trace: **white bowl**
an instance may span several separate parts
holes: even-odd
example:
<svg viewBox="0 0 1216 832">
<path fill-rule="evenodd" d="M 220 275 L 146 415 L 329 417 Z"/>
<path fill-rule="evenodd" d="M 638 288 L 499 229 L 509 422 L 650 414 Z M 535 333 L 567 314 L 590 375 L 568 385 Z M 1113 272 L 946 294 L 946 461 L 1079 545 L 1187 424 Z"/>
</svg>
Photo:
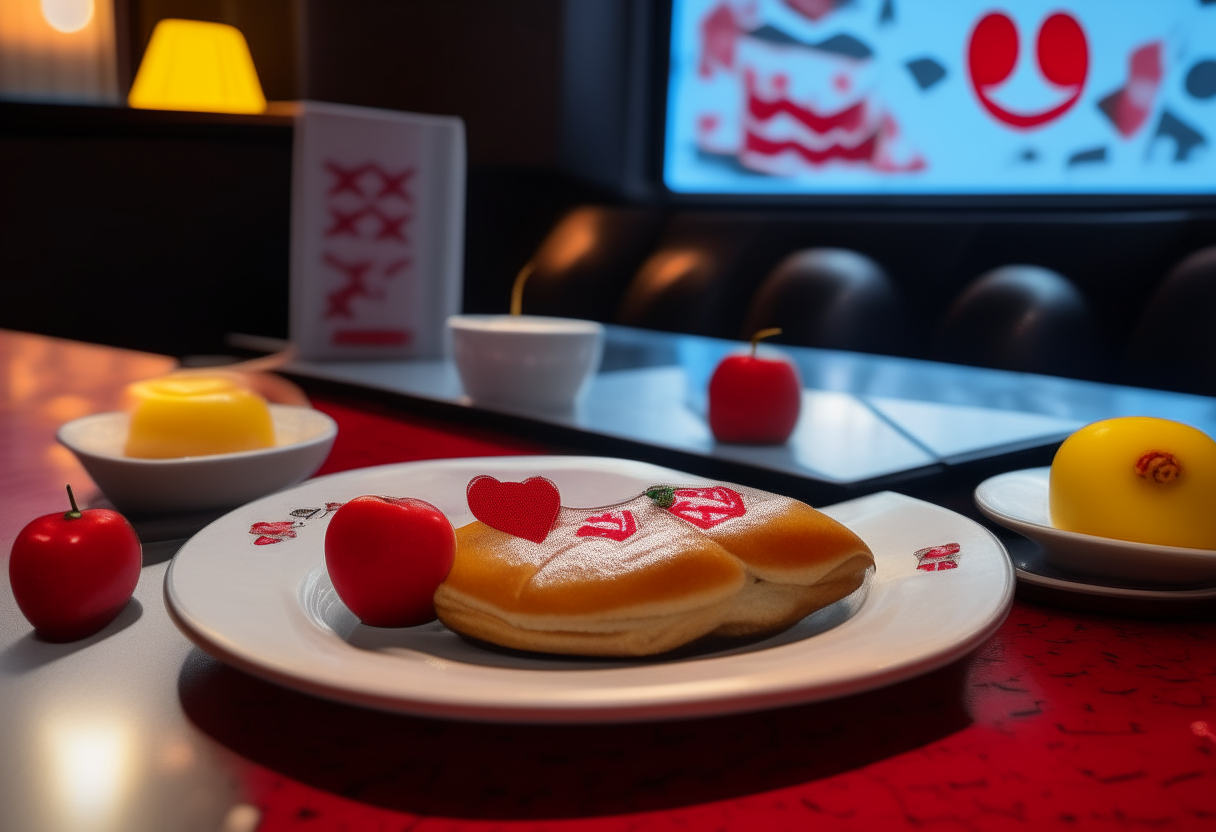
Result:
<svg viewBox="0 0 1216 832">
<path fill-rule="evenodd" d="M 1216 582 L 1216 550 L 1155 545 L 1102 537 L 1058 529 L 1051 524 L 1049 504 L 1049 468 L 1043 467 L 1010 472 L 993 477 L 978 485 L 974 495 L 977 508 L 990 519 L 1039 543 L 1044 548 L 1046 562 L 1060 569 L 1078 575 L 1162 585 L 1193 585 Z"/>
<path fill-rule="evenodd" d="M 139 459 L 122 455 L 129 430 L 130 414 L 119 412 L 96 414 L 65 423 L 58 431 L 58 440 L 73 452 L 101 490 L 120 511 L 138 515 L 194 512 L 233 507 L 302 481 L 321 467 L 337 434 L 337 425 L 328 415 L 309 408 L 271 404 L 270 409 L 277 441 L 274 447 L 235 453 L 164 459 Z"/>
<path fill-rule="evenodd" d="M 601 361 L 604 334 L 602 325 L 592 321 L 541 316 L 481 315 L 450 316 L 447 323 L 453 339 L 454 358 L 466 393 L 476 402 L 543 410 L 567 410 L 573 406 Z"/>
</svg>

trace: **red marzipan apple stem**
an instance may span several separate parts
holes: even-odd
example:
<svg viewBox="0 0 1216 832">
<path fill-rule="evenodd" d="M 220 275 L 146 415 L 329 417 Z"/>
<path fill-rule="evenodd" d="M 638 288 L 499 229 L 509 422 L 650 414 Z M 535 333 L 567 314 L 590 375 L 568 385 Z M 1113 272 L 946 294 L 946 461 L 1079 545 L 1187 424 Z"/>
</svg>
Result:
<svg viewBox="0 0 1216 832">
<path fill-rule="evenodd" d="M 71 506 L 71 511 L 65 513 L 64 516 L 65 520 L 82 519 L 82 514 L 77 505 L 70 484 L 66 485 L 67 492 Z"/>
<path fill-rule="evenodd" d="M 773 327 L 760 330 L 753 335 L 751 341 L 751 356 L 753 359 L 756 355 L 758 343 L 760 340 L 782 334 L 782 328 Z"/>
<path fill-rule="evenodd" d="M 519 316 L 522 312 L 522 303 L 524 286 L 534 269 L 534 261 L 530 260 L 520 270 L 515 279 L 512 290 L 510 313 L 513 316 Z"/>
</svg>

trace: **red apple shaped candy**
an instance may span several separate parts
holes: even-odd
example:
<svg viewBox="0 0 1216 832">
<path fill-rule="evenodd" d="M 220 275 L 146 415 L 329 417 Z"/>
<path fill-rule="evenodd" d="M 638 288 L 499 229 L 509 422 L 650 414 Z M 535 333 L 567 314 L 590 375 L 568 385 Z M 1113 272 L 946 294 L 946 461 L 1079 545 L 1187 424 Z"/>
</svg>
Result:
<svg viewBox="0 0 1216 832">
<path fill-rule="evenodd" d="M 433 602 L 434 592 L 447 576 L 453 564 L 456 544 L 455 532 L 444 514 L 432 504 L 419 499 L 375 496 L 361 496 L 344 504 L 332 517 L 325 538 L 325 557 L 330 578 L 339 597 L 364 624 L 379 627 L 407 627 L 425 623 L 436 618 Z"/>
<path fill-rule="evenodd" d="M 752 337 L 751 354 L 729 356 L 719 364 L 710 380 L 708 395 L 708 413 L 711 430 L 718 441 L 727 443 L 778 444 L 786 442 L 793 431 L 798 419 L 801 401 L 801 383 L 796 367 L 787 360 L 764 358 L 756 355 L 757 344 L 760 339 L 781 333 L 781 329 L 760 330 Z"/>
<path fill-rule="evenodd" d="M 120 513 L 104 509 L 79 510 L 68 485 L 71 510 L 44 515 L 26 524 L 14 542 L 9 563 L 10 583 L 19 608 L 41 638 L 57 642 L 77 640 L 98 632 L 116 618 L 130 599 L 137 585 L 142 564 L 141 544 L 133 527 Z"/>
</svg>

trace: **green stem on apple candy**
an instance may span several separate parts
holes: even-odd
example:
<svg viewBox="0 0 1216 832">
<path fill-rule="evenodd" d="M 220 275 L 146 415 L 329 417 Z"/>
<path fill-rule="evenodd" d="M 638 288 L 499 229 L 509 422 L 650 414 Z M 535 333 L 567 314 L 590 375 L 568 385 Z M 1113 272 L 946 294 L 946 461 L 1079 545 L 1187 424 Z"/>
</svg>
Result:
<svg viewBox="0 0 1216 832">
<path fill-rule="evenodd" d="M 66 485 L 67 492 L 71 506 L 71 511 L 64 513 L 64 520 L 73 520 L 82 518 L 82 513 L 78 507 L 70 484 Z"/>
<path fill-rule="evenodd" d="M 675 503 L 674 488 L 670 486 L 654 486 L 646 490 L 645 495 L 651 499 L 659 508 L 669 508 Z"/>
<path fill-rule="evenodd" d="M 777 327 L 760 329 L 752 336 L 751 343 L 751 351 L 750 355 L 753 359 L 756 355 L 758 343 L 760 340 L 782 334 L 782 329 Z"/>
</svg>

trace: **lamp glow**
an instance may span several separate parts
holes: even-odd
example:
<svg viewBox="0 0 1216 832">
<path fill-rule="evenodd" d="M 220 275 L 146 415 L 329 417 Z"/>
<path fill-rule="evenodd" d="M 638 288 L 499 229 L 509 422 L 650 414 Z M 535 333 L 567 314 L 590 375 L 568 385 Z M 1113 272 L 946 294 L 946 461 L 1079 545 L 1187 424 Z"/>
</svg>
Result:
<svg viewBox="0 0 1216 832">
<path fill-rule="evenodd" d="M 47 726 L 50 757 L 47 783 L 53 790 L 55 807 L 60 815 L 61 828 L 77 830 L 106 830 L 118 828 L 115 823 L 125 805 L 129 803 L 140 766 L 136 758 L 135 739 L 130 730 L 130 724 L 119 721 L 53 722 Z"/>
<path fill-rule="evenodd" d="M 63 103 L 115 104 L 123 100 L 119 89 L 114 0 L 0 0 L 0 98 Z"/>
<path fill-rule="evenodd" d="M 157 23 L 128 97 L 128 104 L 133 108 L 232 113 L 263 113 L 267 104 L 246 41 L 239 30 L 226 24 L 180 19 L 165 19 Z"/>
<path fill-rule="evenodd" d="M 68 33 L 76 32 L 84 28 L 92 20 L 94 13 L 94 0 L 41 0 L 40 6 L 44 18 L 51 27 L 59 32 Z"/>
</svg>

